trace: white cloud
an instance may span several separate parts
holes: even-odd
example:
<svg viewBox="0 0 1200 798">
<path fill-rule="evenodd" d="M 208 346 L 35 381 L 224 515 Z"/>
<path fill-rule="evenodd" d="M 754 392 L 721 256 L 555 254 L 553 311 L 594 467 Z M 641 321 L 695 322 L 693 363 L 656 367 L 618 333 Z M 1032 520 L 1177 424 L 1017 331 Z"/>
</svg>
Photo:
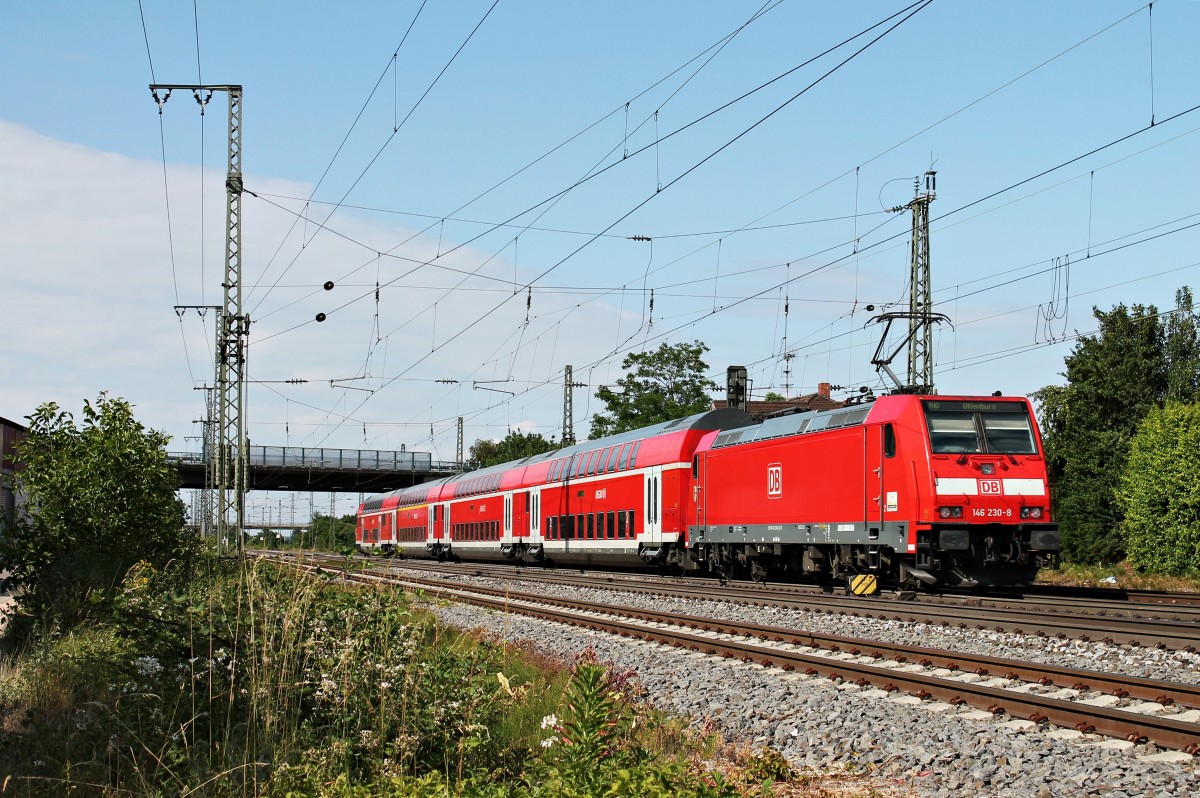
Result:
<svg viewBox="0 0 1200 798">
<path fill-rule="evenodd" d="M 394 448 L 427 438 L 431 420 L 440 436 L 452 427 L 452 418 L 504 400 L 504 394 L 472 390 L 472 380 L 550 380 L 566 361 L 597 357 L 610 342 L 575 334 L 580 329 L 608 329 L 614 309 L 598 302 L 564 313 L 577 299 L 536 299 L 530 326 L 523 332 L 525 301 L 505 293 L 432 290 L 429 286 L 453 286 L 462 276 L 428 267 L 387 285 L 439 251 L 438 239 L 341 213 L 329 223 L 337 231 L 311 236 L 327 210 L 308 210 L 308 220 L 293 228 L 294 217 L 271 204 L 301 206 L 266 195 L 307 197 L 310 186 L 247 174 L 245 186 L 265 199 L 243 195 L 245 310 L 253 314 L 249 376 L 259 380 L 309 379 L 305 386 L 251 385 L 248 418 L 254 443 Z M 21 126 L 0 122 L 0 236 L 4 252 L 5 328 L 0 359 L 0 414 L 18 420 L 45 400 L 76 410 L 102 390 L 137 404 L 139 420 L 173 435 L 172 449 L 194 448 L 204 401 L 194 386 L 212 383 L 211 345 L 214 315 L 175 314 L 173 304 L 220 304 L 225 208 L 222 174 L 211 170 L 204 178 L 204 279 L 201 285 L 199 169 L 168 165 L 174 258 L 168 233 L 162 162 L 140 161 L 51 139 Z M 507 296 L 511 302 L 378 393 L 330 390 L 329 380 L 370 374 L 373 379 L 338 384 L 378 390 Z M 561 419 L 561 387 L 551 387 L 538 398 L 522 397 L 511 410 L 513 418 L 543 417 L 542 427 Z M 507 408 L 468 424 L 468 440 L 503 433 Z M 465 271 L 477 269 L 490 255 L 465 247 L 437 263 Z M 388 336 L 366 357 L 376 331 L 374 285 L 381 280 L 378 331 Z M 484 272 L 511 277 L 513 265 L 497 257 Z M 449 387 L 431 382 L 438 377 L 463 380 Z M 354 416 L 335 434 L 329 432 L 342 416 Z M 520 340 L 526 345 L 515 359 L 508 356 Z M 408 260 L 376 255 L 412 239 L 390 253 Z M 327 279 L 338 284 L 332 293 L 320 289 Z M 312 321 L 318 311 L 329 314 L 324 324 Z M 496 287 L 475 278 L 467 286 Z M 452 433 L 438 445 L 452 449 Z"/>
</svg>

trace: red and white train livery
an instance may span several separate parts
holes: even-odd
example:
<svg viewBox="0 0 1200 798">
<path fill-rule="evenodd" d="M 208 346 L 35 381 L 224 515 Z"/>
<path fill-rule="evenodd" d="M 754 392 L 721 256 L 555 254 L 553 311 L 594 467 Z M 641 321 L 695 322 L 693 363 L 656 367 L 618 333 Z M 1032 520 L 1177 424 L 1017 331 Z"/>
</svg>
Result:
<svg viewBox="0 0 1200 798">
<path fill-rule="evenodd" d="M 358 513 L 359 547 L 441 559 L 496 559 L 563 564 L 646 564 L 727 574 L 834 577 L 874 574 L 903 585 L 1011 584 L 1031 581 L 1039 567 L 1056 567 L 1060 536 L 1051 515 L 1043 447 L 1028 402 L 1022 398 L 895 395 L 834 410 L 798 413 L 754 423 L 740 410 L 715 410 L 401 490 L 364 502 Z"/>
</svg>

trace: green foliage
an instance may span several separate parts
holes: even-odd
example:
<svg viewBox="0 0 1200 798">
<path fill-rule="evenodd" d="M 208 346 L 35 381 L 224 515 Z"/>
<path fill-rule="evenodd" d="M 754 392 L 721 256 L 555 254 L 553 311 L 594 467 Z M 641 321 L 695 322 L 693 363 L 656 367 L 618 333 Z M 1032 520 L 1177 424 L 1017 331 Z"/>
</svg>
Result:
<svg viewBox="0 0 1200 798">
<path fill-rule="evenodd" d="M 743 780 L 749 783 L 755 783 L 767 781 L 776 782 L 786 782 L 791 780 L 794 775 L 793 768 L 783 755 L 774 749 L 767 748 L 754 753 L 745 764 L 741 774 Z"/>
<path fill-rule="evenodd" d="M 1131 445 L 1129 458 L 1122 477 L 1118 497 L 1123 513 L 1129 560 L 1136 568 L 1176 575 L 1200 570 L 1200 406 L 1171 403 L 1163 409 L 1152 409 L 1143 422 Z"/>
<path fill-rule="evenodd" d="M 554 796 L 577 798 L 620 796 L 707 798 L 739 795 L 737 789 L 715 774 L 698 774 L 677 757 L 654 755 L 644 746 L 638 735 L 651 733 L 656 725 L 653 720 L 638 716 L 626 699 L 639 692 L 628 674 L 613 674 L 597 664 L 589 650 L 580 658 L 566 696 L 561 720 L 556 714 L 545 717 L 542 724 L 548 735 L 542 741 L 543 756 L 532 764 L 524 779 L 530 789 L 512 794 L 540 798 Z"/>
<path fill-rule="evenodd" d="M 298 528 L 292 535 L 289 541 L 280 541 L 279 546 L 283 547 L 332 552 L 347 555 L 353 554 L 355 547 L 355 537 L 356 515 L 348 514 L 338 518 L 331 516 L 315 514 L 307 527 Z"/>
<path fill-rule="evenodd" d="M 774 391 L 768 391 L 764 398 L 764 401 L 773 402 L 779 402 L 786 401 L 787 397 Z"/>
<path fill-rule="evenodd" d="M 1133 440 L 1147 414 L 1169 402 L 1195 403 L 1200 401 L 1200 320 L 1194 312 L 1191 291 L 1185 286 L 1176 293 L 1176 310 L 1160 317 L 1154 307 L 1119 305 L 1108 313 L 1092 309 L 1100 324 L 1100 335 L 1081 337 L 1066 361 L 1066 386 L 1048 386 L 1032 395 L 1039 403 L 1049 469 L 1055 490 L 1056 511 L 1063 534 L 1064 555 L 1078 563 L 1115 563 L 1127 554 L 1125 534 L 1140 535 L 1145 521 L 1131 521 L 1124 516 L 1135 506 L 1128 498 L 1131 484 L 1146 487 L 1154 475 L 1137 476 L 1129 459 Z M 1152 556 L 1144 549 L 1146 538 L 1129 539 L 1129 547 L 1139 547 L 1138 567 L 1155 568 L 1167 567 L 1167 560 Z M 1147 462 L 1148 455 L 1141 453 L 1138 462 Z M 1161 438 L 1150 447 L 1165 444 Z"/>
<path fill-rule="evenodd" d="M 627 374 L 617 382 L 620 393 L 602 385 L 594 395 L 606 405 L 606 413 L 597 413 L 592 417 L 590 437 L 594 439 L 702 412 L 711 406 L 710 393 L 718 390 L 719 385 L 705 376 L 709 368 L 702 358 L 708 347 L 700 341 L 671 345 L 664 342 L 655 352 L 631 353 L 621 363 Z"/>
<path fill-rule="evenodd" d="M 1161 401 L 1166 389 L 1167 364 L 1164 352 L 1164 333 L 1155 307 L 1136 305 L 1129 309 L 1120 304 L 1108 313 L 1094 308 L 1093 313 L 1100 325 L 1099 336 L 1082 336 L 1065 362 L 1067 386 L 1049 386 L 1033 394 L 1040 404 L 1049 466 L 1056 490 L 1057 515 L 1062 531 L 1064 555 L 1073 560 L 1083 562 L 1114 562 L 1124 557 L 1124 543 L 1120 532 L 1121 513 L 1116 500 L 1117 485 L 1128 454 L 1129 443 L 1144 415 Z"/>
<path fill-rule="evenodd" d="M 207 560 L 207 577 L 178 590 L 164 590 L 143 565 L 127 574 L 105 622 L 63 635 L 42 637 L 0 672 L 0 760 L 8 764 L 6 793 L 27 796 L 87 795 L 294 796 L 428 798 L 526 798 L 623 796 L 717 798 L 743 794 L 718 776 L 700 772 L 680 756 L 661 753 L 661 722 L 626 701 L 640 692 L 628 674 L 606 674 L 591 657 L 577 668 L 564 695 L 558 669 L 542 673 L 539 666 L 496 644 L 445 629 L 391 589 L 339 584 L 332 575 L 313 579 L 270 564 Z"/>
<path fill-rule="evenodd" d="M 94 404 L 85 401 L 82 427 L 54 403 L 43 404 L 29 418 L 28 436 L 18 450 L 27 467 L 15 475 L 16 488 L 27 495 L 30 516 L 17 518 L 0 543 L 0 564 L 10 572 L 3 586 L 17 591 L 18 620 L 8 628 L 9 639 L 23 640 L 34 626 L 67 630 L 110 606 L 127 571 L 138 561 L 149 565 L 147 573 L 160 580 L 185 572 L 196 550 L 196 540 L 185 530 L 183 507 L 176 494 L 179 475 L 166 460 L 167 435 L 146 429 L 134 419 L 130 403 L 101 394 Z"/>
<path fill-rule="evenodd" d="M 476 468 L 483 468 L 525 458 L 534 455 L 550 451 L 556 448 L 556 444 L 546 439 L 539 432 L 522 433 L 518 431 L 511 431 L 499 442 L 483 439 L 476 440 L 471 446 L 469 452 L 469 460 Z"/>
<path fill-rule="evenodd" d="M 1200 401 L 1200 320 L 1194 310 L 1192 294 L 1186 285 L 1176 292 L 1176 312 L 1168 317 L 1165 327 L 1167 369 L 1165 401 L 1170 402 L 1195 403 Z"/>
</svg>

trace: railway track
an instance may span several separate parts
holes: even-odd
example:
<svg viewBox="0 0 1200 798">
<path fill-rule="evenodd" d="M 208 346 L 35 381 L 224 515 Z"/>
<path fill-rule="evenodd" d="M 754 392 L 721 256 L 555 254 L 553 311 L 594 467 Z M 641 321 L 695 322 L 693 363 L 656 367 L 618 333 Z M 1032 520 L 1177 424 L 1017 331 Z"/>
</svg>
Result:
<svg viewBox="0 0 1200 798">
<path fill-rule="evenodd" d="M 937 700 L 952 706 L 966 704 L 991 715 L 1006 715 L 1020 726 L 1050 725 L 1136 742 L 1150 742 L 1189 753 L 1200 752 L 1200 686 L 1052 666 L 934 649 L 910 647 L 784 628 L 625 608 L 602 603 L 547 597 L 506 588 L 448 587 L 444 581 L 299 563 L 303 569 L 332 571 L 343 580 L 412 587 L 499 612 L 514 613 L 671 646 L 701 656 L 719 656 L 782 671 L 851 682 L 881 698 L 903 691 L 916 701 Z"/>
<path fill-rule="evenodd" d="M 1105 603 L 1086 611 L 1078 605 L 1060 606 L 1046 599 L 1034 602 L 958 596 L 915 597 L 911 600 L 898 600 L 897 596 L 851 597 L 827 593 L 813 586 L 731 583 L 720 587 L 714 582 L 701 580 L 525 568 L 517 569 L 510 565 L 446 564 L 404 560 L 402 565 L 392 562 L 387 567 L 464 575 L 474 575 L 582 587 L 820 612 L 835 615 L 932 624 L 944 627 L 1038 635 L 1061 640 L 1070 639 L 1195 652 L 1200 648 L 1200 608 L 1176 607 L 1172 613 L 1154 605 L 1153 617 L 1120 611 Z M 384 561 L 367 560 L 376 568 Z"/>
</svg>

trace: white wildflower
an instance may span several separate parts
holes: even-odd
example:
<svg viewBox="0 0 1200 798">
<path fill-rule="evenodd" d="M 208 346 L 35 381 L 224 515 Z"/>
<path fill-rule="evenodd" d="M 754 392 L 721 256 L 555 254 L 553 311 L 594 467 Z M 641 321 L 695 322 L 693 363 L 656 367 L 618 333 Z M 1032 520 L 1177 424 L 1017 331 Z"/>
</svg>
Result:
<svg viewBox="0 0 1200 798">
<path fill-rule="evenodd" d="M 134 661 L 134 665 L 139 675 L 144 676 L 152 676 L 156 675 L 162 671 L 163 667 L 154 656 L 147 655 L 138 658 Z"/>
<path fill-rule="evenodd" d="M 555 743 L 555 738 L 552 737 L 542 740 L 540 744 L 542 748 L 551 748 Z"/>
<path fill-rule="evenodd" d="M 554 713 L 543 718 L 541 722 L 541 729 L 545 730 L 551 728 L 558 726 L 558 719 Z M 545 743 L 543 743 L 544 747 Z"/>
</svg>

